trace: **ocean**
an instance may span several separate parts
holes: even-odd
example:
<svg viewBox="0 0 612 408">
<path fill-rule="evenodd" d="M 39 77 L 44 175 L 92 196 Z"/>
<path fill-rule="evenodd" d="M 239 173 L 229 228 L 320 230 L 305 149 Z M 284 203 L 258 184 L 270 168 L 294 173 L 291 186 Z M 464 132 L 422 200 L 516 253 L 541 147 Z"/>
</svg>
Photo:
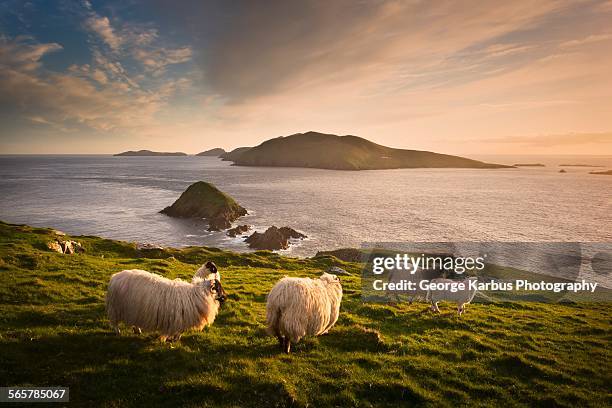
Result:
<svg viewBox="0 0 612 408">
<path fill-rule="evenodd" d="M 272 225 L 291 227 L 306 234 L 308 238 L 281 252 L 294 256 L 312 256 L 319 250 L 361 246 L 363 242 L 428 241 L 577 241 L 612 242 L 612 177 L 592 175 L 588 171 L 612 169 L 612 157 L 553 157 L 481 156 L 473 158 L 499 163 L 542 162 L 547 167 L 488 170 L 460 169 L 409 169 L 362 171 L 358 172 L 295 168 L 242 167 L 210 157 L 115 157 L 108 155 L 0 155 L 0 219 L 7 222 L 52 227 L 73 234 L 96 235 L 109 238 L 171 246 L 205 245 L 240 251 L 249 250 L 241 238 L 229 238 L 222 232 L 208 232 L 206 222 L 176 219 L 157 213 L 175 200 L 188 185 L 199 180 L 211 182 L 235 198 L 250 214 L 235 222 L 252 225 L 260 232 Z M 567 173 L 558 173 L 562 163 L 581 163 L 605 166 L 601 168 L 565 167 Z"/>
</svg>

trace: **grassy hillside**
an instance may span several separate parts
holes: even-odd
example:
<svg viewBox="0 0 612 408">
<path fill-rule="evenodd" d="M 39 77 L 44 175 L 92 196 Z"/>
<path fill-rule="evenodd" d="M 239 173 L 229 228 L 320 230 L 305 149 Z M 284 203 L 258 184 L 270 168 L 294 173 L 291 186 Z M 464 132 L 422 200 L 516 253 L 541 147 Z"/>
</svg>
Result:
<svg viewBox="0 0 612 408">
<path fill-rule="evenodd" d="M 234 407 L 307 406 L 459 406 L 611 406 L 610 386 L 612 369 L 611 324 L 612 308 L 611 304 L 571 304 L 503 303 L 470 305 L 463 317 L 457 318 L 449 305 L 442 305 L 444 315 L 436 316 L 426 312 L 424 304 L 394 306 L 362 303 L 360 299 L 359 264 L 344 263 L 330 256 L 305 260 L 286 258 L 267 252 L 240 254 L 205 248 L 140 252 L 131 244 L 92 237 L 73 237 L 84 244 L 86 254 L 64 255 L 47 250 L 45 244 L 56 236 L 51 230 L 0 224 L 0 385 L 69 385 L 71 402 L 78 406 L 185 406 Z M 106 323 L 103 301 L 107 282 L 112 273 L 129 268 L 141 268 L 169 277 L 189 278 L 204 260 L 214 260 L 219 267 L 229 298 L 213 326 L 200 333 L 188 332 L 178 344 L 160 343 L 153 334 L 115 336 Z M 265 335 L 265 296 L 276 280 L 285 275 L 315 276 L 332 263 L 351 271 L 355 276 L 341 277 L 345 292 L 340 320 L 328 335 L 299 343 L 291 356 L 278 353 L 276 340 Z"/>
<path fill-rule="evenodd" d="M 461 157 L 423 151 L 396 149 L 376 144 L 365 139 L 355 136 L 339 136 L 314 132 L 308 132 L 272 139 L 230 158 L 236 165 L 261 166 L 302 167 L 344 170 L 390 169 L 399 168 L 503 168 L 507 166 L 486 163 Z"/>
</svg>

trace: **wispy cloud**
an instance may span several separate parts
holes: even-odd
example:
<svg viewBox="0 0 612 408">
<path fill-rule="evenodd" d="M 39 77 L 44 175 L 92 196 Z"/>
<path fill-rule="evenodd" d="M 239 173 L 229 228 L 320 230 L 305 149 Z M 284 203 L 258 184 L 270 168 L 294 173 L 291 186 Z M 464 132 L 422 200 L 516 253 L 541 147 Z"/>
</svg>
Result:
<svg viewBox="0 0 612 408">
<path fill-rule="evenodd" d="M 88 18 L 84 23 L 85 27 L 93 32 L 99 36 L 111 49 L 115 51 L 119 49 L 122 43 L 122 38 L 114 32 L 115 31 L 111 25 L 108 17 L 104 17 L 95 15 Z"/>
<path fill-rule="evenodd" d="M 607 33 L 603 34 L 596 34 L 587 36 L 583 38 L 568 41 L 564 42 L 559 45 L 562 48 L 569 48 L 597 42 L 612 40 L 612 33 Z"/>
</svg>

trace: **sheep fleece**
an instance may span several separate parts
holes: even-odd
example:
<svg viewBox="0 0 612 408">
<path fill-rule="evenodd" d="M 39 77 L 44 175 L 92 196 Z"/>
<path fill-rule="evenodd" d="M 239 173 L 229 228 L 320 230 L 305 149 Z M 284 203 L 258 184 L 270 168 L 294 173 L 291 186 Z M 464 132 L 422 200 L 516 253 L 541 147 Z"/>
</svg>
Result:
<svg viewBox="0 0 612 408">
<path fill-rule="evenodd" d="M 275 285 L 268 296 L 266 308 L 268 327 L 268 333 L 272 335 L 279 335 L 287 337 L 293 342 L 297 342 L 303 337 L 307 335 L 317 336 L 326 332 L 335 324 L 338 319 L 342 295 L 342 287 L 338 281 L 333 282 L 322 279 L 298 278 L 285 277 Z"/>
<path fill-rule="evenodd" d="M 149 331 L 159 331 L 162 335 L 169 336 L 179 334 L 189 329 L 194 328 L 200 331 L 206 324 L 212 324 L 218 312 L 219 304 L 210 288 L 210 282 L 196 277 L 192 283 L 186 282 L 179 279 L 173 280 L 141 270 L 125 270 L 113 275 L 110 281 L 106 299 L 106 308 L 109 319 L 115 327 L 120 321 Z"/>
</svg>

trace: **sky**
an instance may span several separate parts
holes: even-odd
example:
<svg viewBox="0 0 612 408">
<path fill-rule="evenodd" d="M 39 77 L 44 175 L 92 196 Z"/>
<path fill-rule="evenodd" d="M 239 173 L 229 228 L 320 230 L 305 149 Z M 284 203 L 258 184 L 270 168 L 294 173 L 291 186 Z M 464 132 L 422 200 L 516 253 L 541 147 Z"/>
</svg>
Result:
<svg viewBox="0 0 612 408">
<path fill-rule="evenodd" d="M 213 1 L 124 0 L 120 1 L 44 1 L 0 0 L 0 153 L 110 153 L 138 149 L 195 153 L 214 147 L 231 148 L 256 145 L 267 139 L 311 130 L 342 135 L 353 134 L 388 146 L 456 154 L 612 154 L 612 0 L 420 1 L 343 0 Z"/>
</svg>

